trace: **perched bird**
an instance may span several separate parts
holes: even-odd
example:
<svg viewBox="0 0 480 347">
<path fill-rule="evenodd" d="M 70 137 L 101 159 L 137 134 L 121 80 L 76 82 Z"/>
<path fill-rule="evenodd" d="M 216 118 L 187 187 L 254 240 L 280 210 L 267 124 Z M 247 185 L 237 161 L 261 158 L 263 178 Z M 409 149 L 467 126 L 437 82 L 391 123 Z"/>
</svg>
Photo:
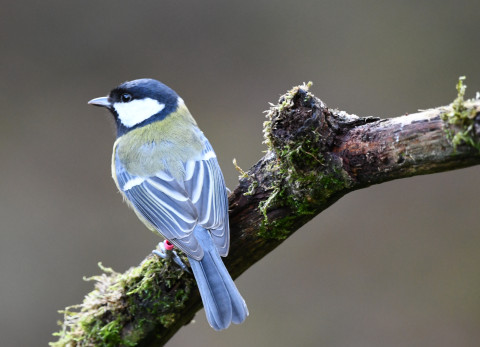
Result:
<svg viewBox="0 0 480 347">
<path fill-rule="evenodd" d="M 117 138 L 113 146 L 112 175 L 115 183 L 129 205 L 148 228 L 160 234 L 187 255 L 199 289 L 209 324 L 216 330 L 226 329 L 232 323 L 238 324 L 243 322 L 248 314 L 248 308 L 219 256 L 227 256 L 229 248 L 229 227 L 227 194 L 223 176 L 211 145 L 197 125 L 182 99 L 169 87 L 154 79 L 140 79 L 123 83 L 112 90 L 108 96 L 91 99 L 88 104 L 107 108 L 113 114 L 117 128 Z"/>
</svg>

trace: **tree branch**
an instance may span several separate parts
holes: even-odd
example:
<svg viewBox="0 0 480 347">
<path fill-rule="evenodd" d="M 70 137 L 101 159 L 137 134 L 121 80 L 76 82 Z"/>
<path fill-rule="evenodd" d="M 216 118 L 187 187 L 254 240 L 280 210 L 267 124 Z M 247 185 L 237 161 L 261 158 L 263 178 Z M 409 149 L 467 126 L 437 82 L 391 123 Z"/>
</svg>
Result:
<svg viewBox="0 0 480 347">
<path fill-rule="evenodd" d="M 243 172 L 238 185 L 229 197 L 231 234 L 231 252 L 224 261 L 234 279 L 275 248 L 294 232 L 345 194 L 361 188 L 395 179 L 462 168 L 480 163 L 480 100 L 464 100 L 465 87 L 460 78 L 457 98 L 451 105 L 389 119 L 362 118 L 337 110 L 332 110 L 308 91 L 309 85 L 295 87 L 280 98 L 279 103 L 270 107 L 264 129 L 268 152 L 247 173 Z M 201 307 L 201 301 L 192 276 L 170 262 L 150 255 L 140 265 L 121 274 L 102 267 L 104 274 L 91 278 L 96 281 L 94 291 L 88 294 L 82 304 L 66 308 L 63 312 L 65 316 L 61 331 L 56 334 L 59 338 L 52 346 L 120 345 L 135 346 L 157 346 L 165 344 L 181 327 L 189 322 Z"/>
</svg>

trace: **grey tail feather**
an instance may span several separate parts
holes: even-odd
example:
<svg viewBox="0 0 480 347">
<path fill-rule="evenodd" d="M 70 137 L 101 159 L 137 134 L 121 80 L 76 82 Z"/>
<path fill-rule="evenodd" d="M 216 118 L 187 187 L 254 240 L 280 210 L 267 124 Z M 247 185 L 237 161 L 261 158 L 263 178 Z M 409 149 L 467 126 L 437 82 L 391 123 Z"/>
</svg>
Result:
<svg viewBox="0 0 480 347">
<path fill-rule="evenodd" d="M 205 229 L 197 226 L 194 231 L 196 239 L 198 240 L 204 251 L 204 255 L 202 259 L 198 261 L 189 257 L 190 264 L 198 286 L 209 323 L 216 331 L 226 329 L 232 323 L 239 324 L 243 322 L 248 315 L 248 310 L 245 302 L 243 298 L 240 294 L 222 261 L 209 232 Z"/>
</svg>

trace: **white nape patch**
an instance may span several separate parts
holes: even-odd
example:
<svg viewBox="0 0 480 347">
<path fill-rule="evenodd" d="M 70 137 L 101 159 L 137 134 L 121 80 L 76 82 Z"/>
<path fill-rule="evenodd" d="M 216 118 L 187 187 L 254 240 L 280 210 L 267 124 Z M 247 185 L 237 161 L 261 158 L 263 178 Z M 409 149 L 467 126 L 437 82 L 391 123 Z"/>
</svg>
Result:
<svg viewBox="0 0 480 347">
<path fill-rule="evenodd" d="M 128 127 L 132 127 L 144 121 L 152 116 L 156 114 L 165 108 L 165 104 L 161 104 L 156 100 L 149 98 L 145 98 L 143 99 L 135 99 L 127 103 L 121 102 L 114 103 L 113 106 L 122 124 Z"/>
<path fill-rule="evenodd" d="M 123 188 L 124 191 L 126 191 L 138 185 L 142 184 L 145 180 L 144 178 L 140 177 L 136 177 L 126 182 Z"/>
</svg>

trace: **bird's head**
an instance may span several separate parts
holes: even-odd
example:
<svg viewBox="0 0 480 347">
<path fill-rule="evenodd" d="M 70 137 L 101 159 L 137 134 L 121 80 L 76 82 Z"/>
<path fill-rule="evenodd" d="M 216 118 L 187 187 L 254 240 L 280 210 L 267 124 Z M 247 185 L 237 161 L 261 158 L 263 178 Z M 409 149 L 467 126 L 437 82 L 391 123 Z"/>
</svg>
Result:
<svg viewBox="0 0 480 347">
<path fill-rule="evenodd" d="M 182 101 L 176 93 L 170 88 L 157 80 L 151 79 L 139 79 L 122 83 L 111 91 L 108 96 L 92 99 L 88 103 L 96 106 L 105 107 L 111 111 L 115 119 L 117 126 L 117 135 L 120 136 L 136 128 L 144 126 L 153 122 L 162 120 L 177 109 L 179 105 Z"/>
</svg>

